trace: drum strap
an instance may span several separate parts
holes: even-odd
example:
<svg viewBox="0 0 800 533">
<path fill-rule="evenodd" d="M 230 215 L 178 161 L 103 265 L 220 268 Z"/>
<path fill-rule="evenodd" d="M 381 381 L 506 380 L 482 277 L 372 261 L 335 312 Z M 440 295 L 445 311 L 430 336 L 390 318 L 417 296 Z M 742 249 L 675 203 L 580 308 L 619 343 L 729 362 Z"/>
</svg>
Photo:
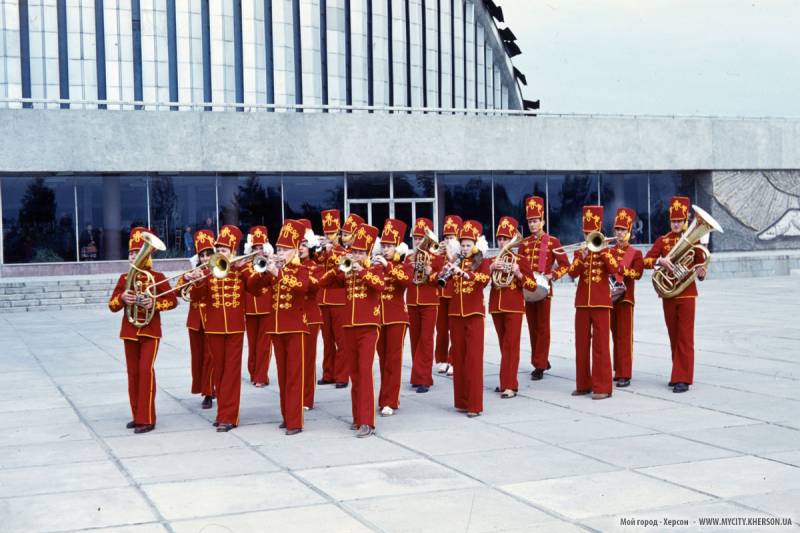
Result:
<svg viewBox="0 0 800 533">
<path fill-rule="evenodd" d="M 541 241 L 539 247 L 538 266 L 537 270 L 541 273 L 546 273 L 546 268 L 547 258 L 549 250 L 549 234 L 545 233 L 541 236 Z"/>
</svg>

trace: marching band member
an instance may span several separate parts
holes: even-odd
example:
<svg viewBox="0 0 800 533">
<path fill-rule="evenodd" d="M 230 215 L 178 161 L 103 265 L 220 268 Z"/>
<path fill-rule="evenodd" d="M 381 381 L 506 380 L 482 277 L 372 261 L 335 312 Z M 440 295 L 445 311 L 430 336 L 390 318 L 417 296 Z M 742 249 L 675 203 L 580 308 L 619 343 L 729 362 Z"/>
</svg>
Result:
<svg viewBox="0 0 800 533">
<path fill-rule="evenodd" d="M 611 276 L 617 277 L 619 265 L 607 248 L 594 253 L 585 247 L 576 251 L 572 263 L 567 267 L 561 267 L 547 277 L 555 280 L 568 273 L 573 278 L 580 277 L 575 296 L 575 309 L 576 390 L 572 392 L 573 397 L 591 393 L 593 400 L 601 400 L 610 397 L 612 393 L 612 376 L 609 346 L 610 312 L 612 305 L 609 280 Z M 583 231 L 585 236 L 594 231 L 602 231 L 603 207 L 597 205 L 583 206 Z"/>
<path fill-rule="evenodd" d="M 526 198 L 526 217 L 531 235 L 521 242 L 519 248 L 519 254 L 526 258 L 534 271 L 546 275 L 552 272 L 555 262 L 560 267 L 565 268 L 569 266 L 569 260 L 564 254 L 553 254 L 553 250 L 561 246 L 559 239 L 546 233 L 544 229 L 545 209 L 544 199 L 536 196 Z M 551 305 L 553 293 L 553 288 L 551 283 L 549 296 L 539 301 L 525 304 L 525 312 L 530 337 L 531 349 L 531 363 L 534 368 L 531 374 L 531 380 L 542 380 L 545 371 L 551 368 L 549 360 L 550 337 L 551 333 L 550 323 Z"/>
<path fill-rule="evenodd" d="M 622 207 L 617 210 L 614 223 L 614 236 L 616 240 L 615 246 L 609 250 L 620 266 L 624 284 L 624 292 L 618 299 L 614 300 L 610 317 L 613 346 L 613 361 L 614 379 L 617 387 L 629 387 L 632 374 L 633 342 L 634 294 L 635 282 L 642 277 L 644 266 L 642 253 L 629 244 L 632 227 L 636 217 L 635 211 L 628 208 Z"/>
<path fill-rule="evenodd" d="M 306 308 L 306 294 L 309 288 L 309 271 L 301 262 L 298 256 L 298 249 L 305 233 L 306 228 L 301 222 L 294 220 L 286 220 L 281 228 L 276 244 L 276 256 L 269 261 L 266 273 L 256 283 L 256 287 L 266 284 L 271 286 L 272 304 L 268 330 L 274 347 L 279 384 L 281 412 L 283 421 L 280 427 L 286 429 L 286 435 L 295 435 L 303 430 L 304 376 L 305 349 L 309 330 L 307 323 Z"/>
<path fill-rule="evenodd" d="M 439 287 L 439 304 L 436 327 L 435 361 L 438 366 L 437 372 L 441 374 L 453 375 L 449 331 L 449 303 L 452 297 L 452 285 L 448 284 L 443 287 Z M 463 221 L 458 215 L 446 215 L 443 227 L 443 247 L 449 261 L 453 260 L 460 250 L 460 244 L 458 240 L 458 231 Z"/>
<path fill-rule="evenodd" d="M 533 291 L 536 287 L 536 282 L 524 257 L 509 250 L 493 259 L 489 269 L 492 274 L 492 283 L 489 302 L 489 309 L 498 337 L 501 354 L 500 377 L 500 386 L 494 390 L 501 393 L 501 398 L 514 398 L 518 391 L 518 381 L 517 376 L 520 358 L 520 342 L 522 323 L 522 318 L 525 313 L 525 302 L 523 296 L 523 288 Z M 496 232 L 497 245 L 503 250 L 518 234 L 518 221 L 511 217 L 505 216 L 500 219 Z M 513 263 L 511 270 L 505 273 L 506 278 L 500 286 L 496 283 L 497 278 L 503 274 L 505 265 Z M 510 279 L 510 284 L 505 280 Z"/>
<path fill-rule="evenodd" d="M 269 322 L 268 318 L 271 308 L 271 296 L 269 287 L 265 287 L 256 294 L 246 294 L 245 301 L 246 330 L 248 345 L 248 360 L 247 365 L 251 383 L 258 389 L 269 384 L 268 372 L 271 355 L 271 345 L 270 338 L 267 328 Z M 255 251 L 266 251 L 267 255 L 271 255 L 273 250 L 268 241 L 268 232 L 266 226 L 252 226 L 249 231 L 244 251 L 245 256 Z M 247 265 L 249 275 L 254 274 L 251 261 Z"/>
<path fill-rule="evenodd" d="M 212 358 L 215 387 L 217 391 L 217 416 L 214 424 L 219 432 L 227 432 L 238 425 L 241 387 L 241 374 L 242 354 L 245 325 L 245 307 L 242 300 L 247 297 L 248 285 L 252 277 L 246 265 L 232 264 L 229 269 L 227 277 L 220 279 L 210 277 L 195 283 L 190 292 L 191 300 L 206 303 L 206 344 Z M 241 229 L 233 225 L 223 225 L 215 243 L 217 252 L 230 260 L 234 258 L 242 237 Z M 189 273 L 184 276 L 190 281 L 201 275 L 198 273 Z"/>
<path fill-rule="evenodd" d="M 315 396 L 316 368 L 317 341 L 323 321 L 319 303 L 321 293 L 318 289 L 319 280 L 324 272 L 324 267 L 318 263 L 313 257 L 319 249 L 320 243 L 318 237 L 314 235 L 311 222 L 307 219 L 299 219 L 305 228 L 304 236 L 299 248 L 299 257 L 302 265 L 308 269 L 309 275 L 309 285 L 305 300 L 305 310 L 309 332 L 305 343 L 304 356 L 304 394 L 303 405 L 306 410 L 313 409 Z"/>
<path fill-rule="evenodd" d="M 154 299 L 145 295 L 138 303 L 134 292 L 126 289 L 126 283 L 129 273 L 121 274 L 109 301 L 109 309 L 113 312 L 121 311 L 127 306 L 136 305 L 134 317 L 138 320 L 143 319 L 145 313 L 142 308 L 149 310 L 156 306 L 152 319 L 142 327 L 133 326 L 124 314 L 121 321 L 120 338 L 124 343 L 125 356 L 128 379 L 128 391 L 133 419 L 125 425 L 129 429 L 134 429 L 134 433 L 144 433 L 154 430 L 156 421 L 155 404 L 156 387 L 155 370 L 155 362 L 162 333 L 160 321 L 160 312 L 176 308 L 177 302 L 174 291 Z M 142 227 L 136 227 L 131 232 L 129 240 L 129 260 L 132 264 L 145 243 L 141 234 L 154 232 Z M 142 270 L 147 270 L 152 274 L 159 293 L 169 289 L 169 284 L 162 273 L 152 270 L 152 261 L 149 257 L 142 266 Z M 136 282 L 147 286 L 148 278 L 144 273 L 136 272 Z"/>
<path fill-rule="evenodd" d="M 453 286 L 453 295 L 449 309 L 451 337 L 453 344 L 453 367 L 454 407 L 461 412 L 466 412 L 468 417 L 478 417 L 483 410 L 483 361 L 484 339 L 484 307 L 483 290 L 490 280 L 488 259 L 483 259 L 483 255 L 488 247 L 482 235 L 483 229 L 481 224 L 474 220 L 468 220 L 461 227 L 459 233 L 462 259 L 457 263 L 448 263 L 443 268 L 448 271 L 452 270 L 453 274 L 447 282 Z"/>
<path fill-rule="evenodd" d="M 402 358 L 405 335 L 409 320 L 405 299 L 405 292 L 411 281 L 412 265 L 404 260 L 402 248 L 408 249 L 403 242 L 407 227 L 405 223 L 399 220 L 389 218 L 385 222 L 380 241 L 382 254 L 376 256 L 374 262 L 382 265 L 384 272 L 384 288 L 381 294 L 381 325 L 377 347 L 380 368 L 381 382 L 378 403 L 381 416 L 391 416 L 399 408 L 402 366 Z"/>
<path fill-rule="evenodd" d="M 436 277 L 443 263 L 441 256 L 431 254 L 431 262 L 420 267 L 423 271 L 419 273 L 420 283 L 415 281 L 408 289 L 406 298 L 410 323 L 410 336 L 412 360 L 411 385 L 419 393 L 426 393 L 433 384 L 432 372 L 434 344 L 434 331 L 437 321 L 439 298 Z M 406 260 L 413 265 L 417 262 L 417 256 L 420 244 L 426 238 L 426 232 L 432 232 L 433 222 L 426 218 L 417 218 L 412 232 L 414 251 Z"/>
<path fill-rule="evenodd" d="M 213 388 L 213 367 L 210 355 L 205 345 L 204 317 L 206 310 L 206 304 L 202 302 L 190 301 L 186 324 L 190 343 L 192 384 L 191 385 L 191 394 L 203 394 L 201 406 L 204 410 L 212 408 Z M 214 235 L 210 230 L 202 229 L 194 233 L 193 239 L 196 252 L 196 264 L 193 257 L 192 262 L 194 267 L 207 264 L 209 259 L 214 254 Z M 184 285 L 185 281 L 182 276 L 177 282 L 178 287 Z"/>
<path fill-rule="evenodd" d="M 331 284 L 345 287 L 346 296 L 345 314 L 348 319 L 344 326 L 345 336 L 345 347 L 350 358 L 350 367 L 352 386 L 351 394 L 353 421 L 351 428 L 357 430 L 357 437 L 362 438 L 372 435 L 375 427 L 375 407 L 373 377 L 373 366 L 380 325 L 380 296 L 384 286 L 383 265 L 368 265 L 369 256 L 378 234 L 378 228 L 364 224 L 359 224 L 354 231 L 347 259 L 351 262 L 350 267 L 345 266 L 344 262 L 335 269 L 330 269 L 324 274 L 320 284 L 324 286 Z"/>
<path fill-rule="evenodd" d="M 696 283 L 692 282 L 684 291 L 672 298 L 662 298 L 662 304 L 672 352 L 672 370 L 669 385 L 675 393 L 687 392 L 693 382 L 694 364 L 694 328 L 697 290 Z M 671 199 L 669 210 L 671 232 L 658 238 L 644 257 L 644 267 L 650 269 L 657 267 L 673 270 L 674 266 L 668 255 L 687 229 L 688 216 L 690 201 L 688 197 L 676 196 Z M 697 265 L 697 277 L 701 281 L 706 277 L 706 268 Z M 695 265 L 702 263 L 705 258 L 701 252 L 695 255 Z"/>
</svg>

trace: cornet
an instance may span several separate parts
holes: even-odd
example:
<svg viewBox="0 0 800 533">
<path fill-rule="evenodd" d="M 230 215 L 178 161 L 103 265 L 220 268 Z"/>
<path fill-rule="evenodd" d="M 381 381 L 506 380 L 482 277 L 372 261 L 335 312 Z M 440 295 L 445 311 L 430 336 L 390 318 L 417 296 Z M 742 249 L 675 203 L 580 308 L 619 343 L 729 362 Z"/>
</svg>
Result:
<svg viewBox="0 0 800 533">
<path fill-rule="evenodd" d="M 598 252 L 607 247 L 615 245 L 617 240 L 615 237 L 608 238 L 604 236 L 602 232 L 598 231 L 591 231 L 586 237 L 584 241 L 558 247 L 553 249 L 552 252 L 559 255 L 566 254 L 580 250 L 587 249 L 592 252 Z"/>
<path fill-rule="evenodd" d="M 353 267 L 353 260 L 349 255 L 345 255 L 340 257 L 339 262 L 339 270 L 347 275 L 352 271 Z"/>
</svg>

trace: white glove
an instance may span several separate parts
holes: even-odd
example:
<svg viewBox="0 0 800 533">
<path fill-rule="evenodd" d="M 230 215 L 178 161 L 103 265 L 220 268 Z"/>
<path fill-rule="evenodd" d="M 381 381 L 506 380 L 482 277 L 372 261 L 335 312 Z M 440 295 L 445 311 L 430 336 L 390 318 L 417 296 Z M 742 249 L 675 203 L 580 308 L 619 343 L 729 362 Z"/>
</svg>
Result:
<svg viewBox="0 0 800 533">
<path fill-rule="evenodd" d="M 311 229 L 306 229 L 304 237 L 307 247 L 312 248 L 319 247 L 320 244 L 319 237 L 315 235 Z"/>
<path fill-rule="evenodd" d="M 485 255 L 489 248 L 489 246 L 485 236 L 481 235 L 478 239 L 475 246 L 476 247 L 478 251 Z"/>
<path fill-rule="evenodd" d="M 199 256 L 197 253 L 190 258 L 190 262 L 192 266 L 192 268 L 196 268 L 199 264 Z"/>
</svg>

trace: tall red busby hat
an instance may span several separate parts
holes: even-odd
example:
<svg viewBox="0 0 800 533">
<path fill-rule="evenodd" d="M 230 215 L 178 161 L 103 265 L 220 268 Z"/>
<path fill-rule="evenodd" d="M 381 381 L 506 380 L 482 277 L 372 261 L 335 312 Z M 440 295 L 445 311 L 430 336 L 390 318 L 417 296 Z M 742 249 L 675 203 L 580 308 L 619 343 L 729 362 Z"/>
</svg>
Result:
<svg viewBox="0 0 800 533">
<path fill-rule="evenodd" d="M 236 226 L 227 224 L 222 227 L 215 243 L 216 246 L 221 246 L 230 248 L 234 252 L 238 251 L 238 246 L 242 238 L 242 231 Z"/>
<path fill-rule="evenodd" d="M 382 244 L 398 246 L 397 245 L 404 241 L 407 226 L 405 222 L 397 219 L 390 218 L 386 220 L 382 231 L 380 240 Z"/>
<path fill-rule="evenodd" d="M 457 236 L 461 225 L 463 221 L 461 217 L 457 215 L 446 215 L 445 218 L 443 228 L 443 236 Z"/>
<path fill-rule="evenodd" d="M 254 226 L 250 228 L 249 233 L 251 237 L 251 245 L 263 245 L 267 244 L 268 240 L 268 231 L 266 227 L 258 225 L 260 226 Z"/>
<path fill-rule="evenodd" d="M 154 235 L 156 234 L 153 231 L 146 227 L 138 226 L 140 227 L 135 227 L 131 230 L 129 238 L 129 252 L 139 251 L 143 246 L 145 242 L 143 238 L 143 233 L 150 233 Z"/>
<path fill-rule="evenodd" d="M 518 227 L 519 223 L 515 218 L 508 216 L 503 216 L 500 220 L 498 225 L 496 229 L 496 237 L 504 237 L 510 239 L 514 238 L 518 232 Z"/>
<path fill-rule="evenodd" d="M 597 205 L 583 206 L 583 216 L 582 218 L 583 232 L 588 233 L 594 231 L 602 231 L 603 215 L 603 206 Z"/>
<path fill-rule="evenodd" d="M 323 231 L 326 234 L 337 233 L 341 228 L 341 217 L 339 209 L 329 209 L 321 211 L 321 216 Z"/>
<path fill-rule="evenodd" d="M 460 239 L 469 239 L 475 241 L 483 234 L 483 228 L 481 223 L 475 220 L 468 220 L 463 223 L 460 229 L 458 237 Z"/>
<path fill-rule="evenodd" d="M 628 231 L 631 231 L 634 220 L 635 222 L 636 214 L 633 209 L 622 207 L 617 209 L 615 217 L 613 228 L 616 229 L 624 229 Z"/>
<path fill-rule="evenodd" d="M 365 223 L 364 219 L 360 216 L 354 213 L 350 213 L 345 221 L 342 231 L 345 233 L 352 234 L 360 224 L 364 224 Z"/>
<path fill-rule="evenodd" d="M 540 197 L 536 196 L 531 196 L 526 199 L 525 205 L 526 211 L 526 220 L 537 218 L 544 219 L 545 208 L 544 199 Z"/>
<path fill-rule="evenodd" d="M 673 196 L 670 202 L 669 213 L 670 221 L 680 221 L 688 219 L 690 204 L 690 198 L 683 196 Z"/>
<path fill-rule="evenodd" d="M 212 231 L 207 229 L 200 229 L 194 233 L 193 237 L 196 253 L 199 254 L 207 250 L 214 250 L 214 236 Z"/>
<path fill-rule="evenodd" d="M 312 222 L 308 219 L 303 218 L 301 219 L 297 219 L 305 228 L 309 230 L 313 230 Z"/>
<path fill-rule="evenodd" d="M 354 232 L 354 237 L 351 246 L 351 250 L 364 251 L 370 254 L 378 236 L 379 232 L 378 228 L 367 224 L 362 223 L 357 226 Z"/>
<path fill-rule="evenodd" d="M 305 227 L 301 221 L 290 219 L 286 219 L 281 229 L 278 238 L 276 242 L 276 246 L 280 247 L 298 249 L 299 246 L 304 237 L 305 231 Z"/>
<path fill-rule="evenodd" d="M 418 237 L 426 237 L 426 231 L 433 231 L 433 223 L 431 219 L 422 217 L 419 217 L 415 222 L 414 228 L 411 236 Z"/>
</svg>

